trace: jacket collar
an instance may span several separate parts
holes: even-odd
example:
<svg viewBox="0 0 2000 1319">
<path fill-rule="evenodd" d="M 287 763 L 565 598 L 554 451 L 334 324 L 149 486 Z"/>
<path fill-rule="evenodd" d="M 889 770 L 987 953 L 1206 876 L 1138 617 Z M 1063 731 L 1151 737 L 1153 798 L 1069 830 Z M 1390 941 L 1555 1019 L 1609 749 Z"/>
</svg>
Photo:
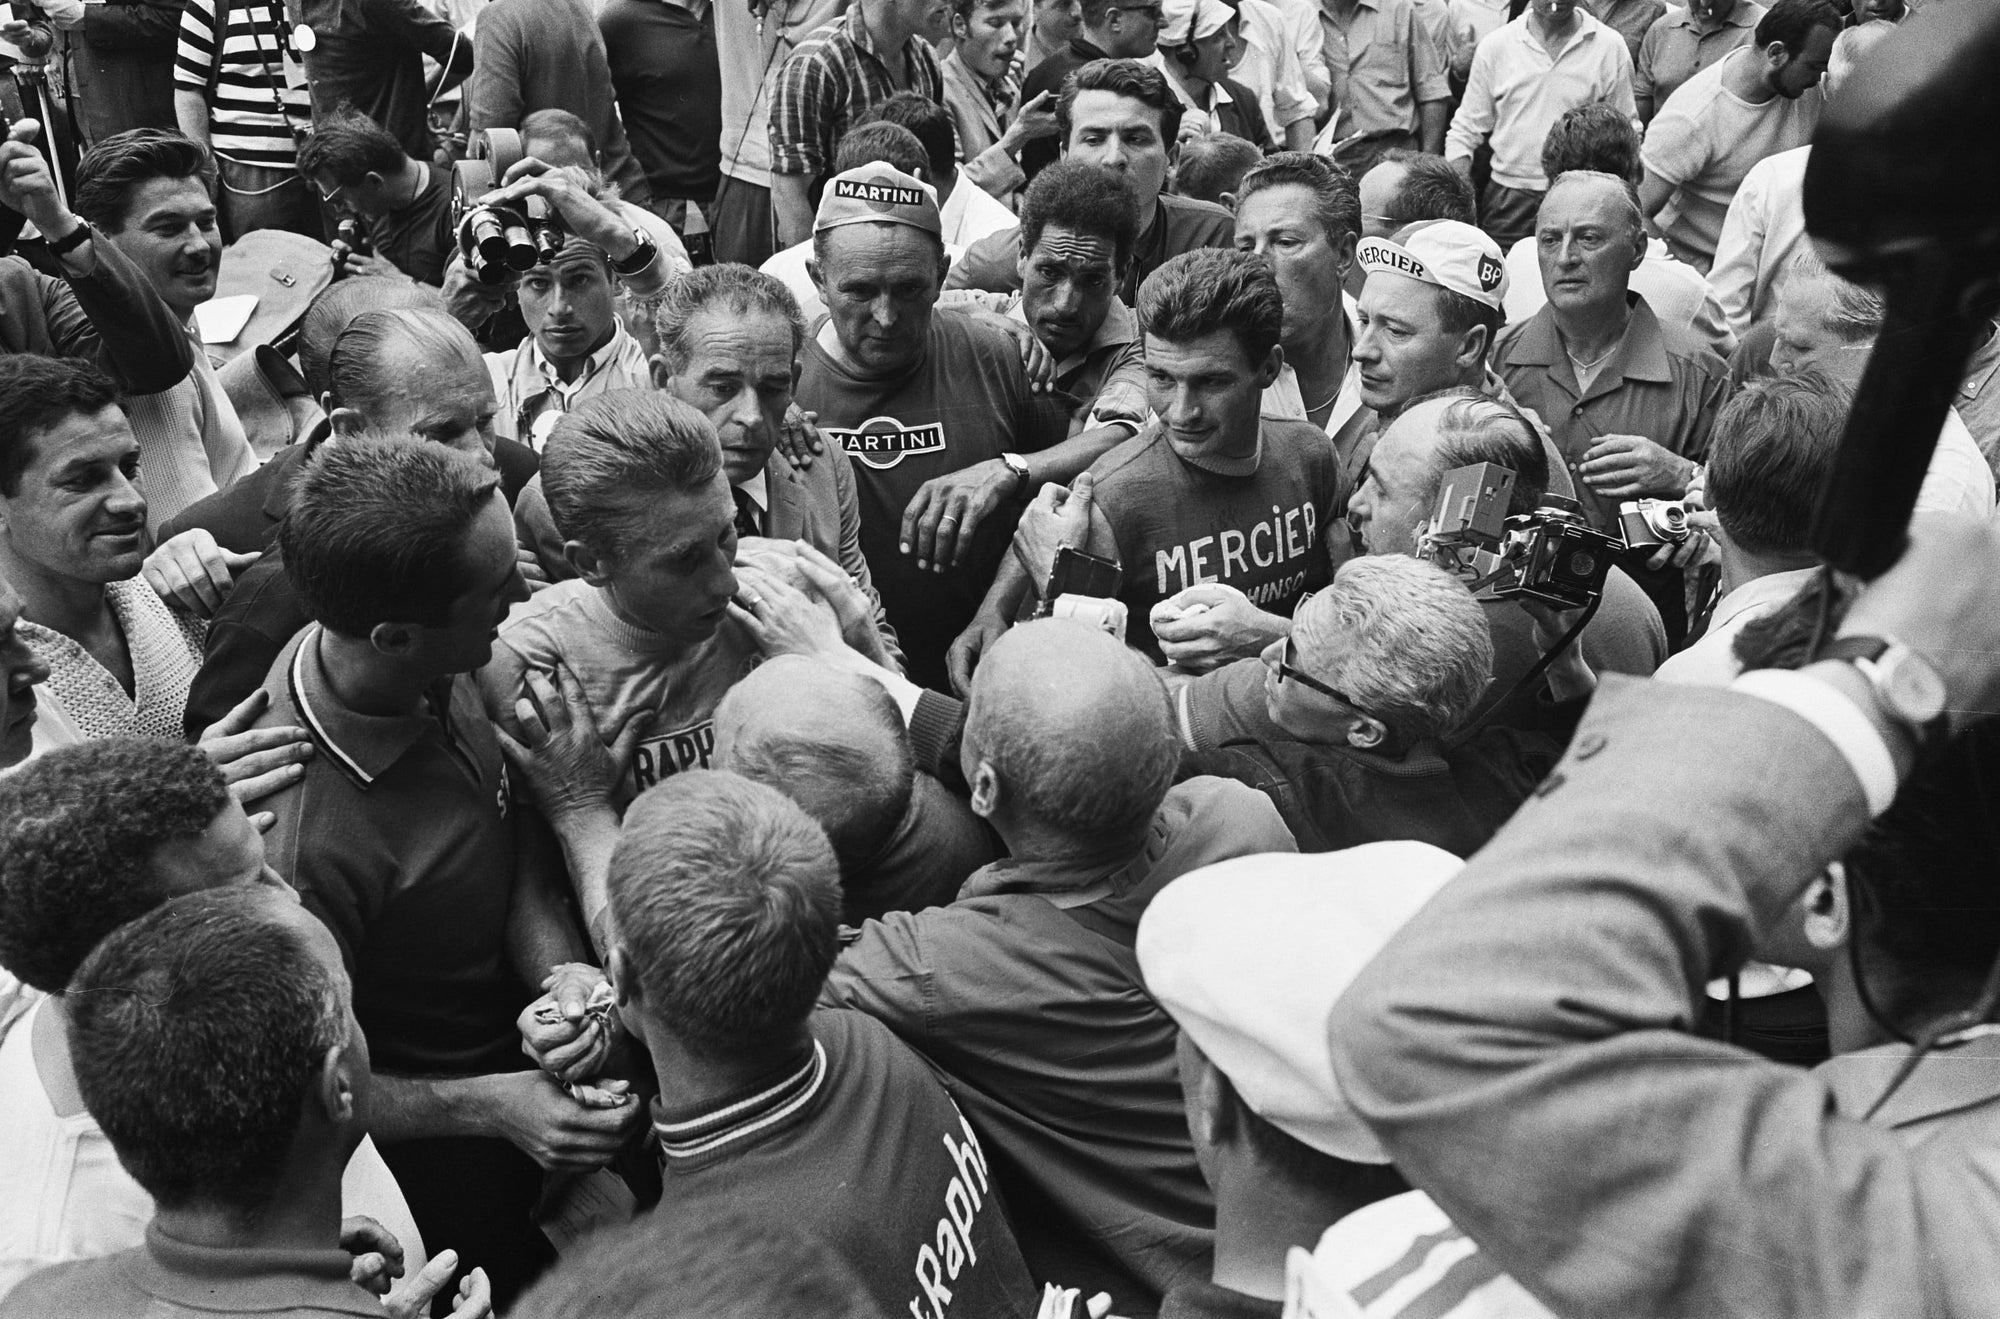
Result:
<svg viewBox="0 0 2000 1319">
<path fill-rule="evenodd" d="M 1894 1128 L 1918 1125 L 2000 1102 L 2000 1031 L 1990 1031 L 1924 1060 L 1870 1120 L 1871 1125 Z M 1832 1090 L 1839 1112 L 1858 1120 L 1877 1102 L 1909 1056 L 1909 1045 L 1893 1044 L 1834 1057 L 1814 1069 Z"/>
<path fill-rule="evenodd" d="M 1555 323 L 1553 307 L 1545 306 L 1522 327 L 1522 333 L 1506 354 L 1510 365 L 1549 367 L 1550 378 L 1583 401 L 1609 394 L 1626 382 L 1669 383 L 1673 380 L 1671 361 L 1659 322 L 1642 296 L 1635 292 L 1628 292 L 1627 299 L 1631 312 L 1626 332 L 1587 392 L 1578 389 L 1575 373 Z"/>
</svg>

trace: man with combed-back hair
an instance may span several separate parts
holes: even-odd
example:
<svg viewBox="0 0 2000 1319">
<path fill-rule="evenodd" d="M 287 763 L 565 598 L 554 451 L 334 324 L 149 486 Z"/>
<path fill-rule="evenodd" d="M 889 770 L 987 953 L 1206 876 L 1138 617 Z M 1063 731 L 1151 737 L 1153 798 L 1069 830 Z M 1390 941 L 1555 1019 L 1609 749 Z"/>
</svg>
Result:
<svg viewBox="0 0 2000 1319">
<path fill-rule="evenodd" d="M 278 888 L 238 884 L 183 893 L 110 933 L 75 973 L 67 1000 L 74 1087 L 130 1175 L 157 1206 L 141 1245 L 101 1258 L 61 1265 L 25 1280 L 0 1306 L 7 1319 L 144 1319 L 220 1312 L 278 1316 L 381 1313 L 382 1301 L 358 1284 L 352 1234 L 341 1221 L 341 1172 L 366 1136 L 373 1084 L 368 1047 L 354 1016 L 340 950 L 326 928 Z M 433 1295 L 448 1287 L 458 1261 L 447 1250 L 387 1300 L 395 1313 L 424 1313 Z M 486 1278 L 475 1268 L 458 1289 L 449 1313 L 457 1319 L 486 1319 L 492 1312 Z"/>
<path fill-rule="evenodd" d="M 1321 430 L 1304 421 L 1262 418 L 1260 401 L 1283 367 L 1281 294 L 1269 263 L 1251 253 L 1206 249 L 1174 258 L 1147 280 L 1139 302 L 1150 403 L 1159 420 L 1094 463 L 1093 542 L 1124 568 L 1118 597 L 1127 607 L 1126 637 L 1150 658 L 1204 671 L 1228 660 L 1253 656 L 1289 629 L 1289 615 L 1301 597 L 1327 583 L 1332 567 L 1327 540 L 1344 501 L 1337 456 Z M 1008 560 L 969 630 L 954 644 L 954 678 L 961 684 L 977 657 L 1014 617 L 1033 585 L 1016 560 Z"/>
<path fill-rule="evenodd" d="M 151 1196 L 115 1158 L 100 1127 L 70 1091 L 69 1004 L 64 992 L 87 953 L 112 931 L 182 893 L 232 885 L 279 884 L 265 860 L 262 838 L 202 750 L 166 740 L 106 739 L 53 751 L 0 780 L 0 966 L 34 990 L 26 1010 L 5 1025 L 0 1047 L 0 1165 L 0 1296 L 31 1268 L 138 1247 L 154 1207 Z M 341 1186 L 346 1209 L 378 1220 L 402 1246 L 408 1276 L 424 1267 L 423 1244 L 400 1191 L 372 1142 L 365 1139 L 349 1161 Z"/>
<path fill-rule="evenodd" d="M 668 1231 L 650 1214 L 589 1237 L 519 1303 L 513 1313 L 519 1319 L 569 1319 L 586 1313 L 594 1319 L 773 1319 L 778 1316 L 818 1319 L 880 1319 L 872 1298 L 856 1271 L 801 1225 L 766 1222 L 733 1212 L 679 1231 Z"/>
<path fill-rule="evenodd" d="M 739 1213 L 764 1222 L 808 1224 L 865 1283 L 879 1314 L 964 1315 L 971 1319 L 1015 1319 L 1034 1305 L 1034 1292 L 980 1139 L 925 1064 L 879 1022 L 859 1012 L 814 1009 L 837 951 L 840 908 L 837 862 L 820 826 L 778 791 L 720 771 L 696 771 L 671 779 L 641 796 L 629 811 L 610 865 L 611 974 L 623 1023 L 647 1047 L 659 1085 L 652 1115 L 665 1186 L 654 1220 L 661 1229 L 692 1230 L 722 1214 Z"/>
<path fill-rule="evenodd" d="M 785 655 L 772 658 L 734 686 L 715 709 L 714 765 L 781 790 L 824 827 L 840 864 L 844 923 L 853 925 L 892 910 L 918 910 L 952 901 L 967 877 L 1000 856 L 996 841 L 965 803 L 930 774 L 917 770 L 903 715 L 882 684 L 810 657 Z"/>
<path fill-rule="evenodd" d="M 1189 750 L 1184 769 L 1230 777 L 1265 792 L 1278 807 L 1303 852 L 1334 851 L 1372 841 L 1423 841 L 1465 857 L 1485 843 L 1554 764 L 1561 748 L 1549 738 L 1502 728 L 1483 732 L 1462 745 L 1453 737 L 1478 708 L 1492 677 L 1494 647 L 1485 613 L 1462 584 L 1428 561 L 1382 554 L 1343 563 L 1330 585 L 1301 606 L 1290 638 L 1273 642 L 1261 656 L 1189 684 L 1176 693 L 1178 723 Z M 1242 727 L 1218 693 L 1260 687 L 1265 718 Z M 1587 684 L 1564 694 L 1577 700 L 1590 689 Z"/>
<path fill-rule="evenodd" d="M 959 756 L 974 808 L 997 831 L 1011 856 L 974 874 L 952 905 L 869 921 L 833 968 L 827 999 L 878 1016 L 962 1087 L 956 1093 L 993 1149 L 995 1168 L 1010 1195 L 1024 1252 L 1037 1276 L 1112 1294 L 1114 1313 L 1148 1314 L 1178 1278 L 1207 1275 L 1214 1203 L 1194 1161 L 1176 1072 L 1173 1025 L 1143 990 L 1128 951 L 1139 917 L 1157 889 L 1191 868 L 1228 857 L 1296 849 L 1271 802 L 1240 784 L 1200 777 L 1172 787 L 1180 758 L 1165 692 L 1144 659 L 1104 633 L 1061 619 L 1023 624 L 999 639 L 974 678 Z"/>
<path fill-rule="evenodd" d="M 436 445 L 343 437 L 306 461 L 279 539 L 288 573 L 314 622 L 285 645 L 266 676 L 267 723 L 295 723 L 311 730 L 316 750 L 301 780 L 272 799 L 271 861 L 334 932 L 353 970 L 357 1011 L 380 1069 L 374 1129 L 427 1237 L 451 1243 L 493 1275 L 497 1295 L 510 1299 L 551 1255 L 528 1216 L 545 1169 L 601 1167 L 638 1119 L 636 1105 L 587 1109 L 539 1073 L 520 1071 L 513 1017 L 553 966 L 579 958 L 587 947 L 560 904 L 554 851 L 512 799 L 499 743 L 468 675 L 492 658 L 495 632 L 510 605 L 527 597 L 497 475 L 473 458 Z"/>
</svg>

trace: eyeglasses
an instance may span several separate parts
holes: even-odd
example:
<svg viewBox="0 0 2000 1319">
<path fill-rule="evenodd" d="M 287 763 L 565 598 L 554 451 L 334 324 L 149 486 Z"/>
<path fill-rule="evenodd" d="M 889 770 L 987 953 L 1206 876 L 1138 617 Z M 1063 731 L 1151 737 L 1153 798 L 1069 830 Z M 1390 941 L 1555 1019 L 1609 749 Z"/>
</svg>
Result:
<svg viewBox="0 0 2000 1319">
<path fill-rule="evenodd" d="M 1358 711 L 1365 713 L 1365 709 L 1351 697 L 1314 678 L 1297 668 L 1295 662 L 1295 640 L 1288 634 L 1284 639 L 1278 666 L 1278 674 L 1281 682 L 1288 680 L 1296 681 L 1309 689 L 1331 698 Z"/>
</svg>

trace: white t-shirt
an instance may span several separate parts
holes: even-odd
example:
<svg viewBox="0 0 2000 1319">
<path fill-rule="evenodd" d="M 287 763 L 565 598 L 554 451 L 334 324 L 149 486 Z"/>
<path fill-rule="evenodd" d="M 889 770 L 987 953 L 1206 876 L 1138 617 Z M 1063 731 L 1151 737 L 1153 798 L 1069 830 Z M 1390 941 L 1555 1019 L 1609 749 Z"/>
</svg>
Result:
<svg viewBox="0 0 2000 1319">
<path fill-rule="evenodd" d="M 1739 49 L 1688 80 L 1669 97 L 1647 130 L 1641 156 L 1648 174 L 1676 187 L 1658 221 L 1676 255 L 1706 271 L 1714 259 L 1728 208 L 1749 170 L 1764 159 L 1809 143 L 1825 101 L 1818 86 L 1794 100 L 1780 96 L 1756 105 L 1730 91 L 1725 78 L 1739 60 L 1762 58 L 1756 50 Z"/>
<path fill-rule="evenodd" d="M 110 1142 L 87 1110 L 61 1116 L 54 1109 L 33 1056 L 34 1034 L 48 1001 L 44 998 L 22 1015 L 0 1041 L 0 1207 L 0 1298 L 37 1269 L 70 1260 L 101 1257 L 139 1246 L 154 1211 L 153 1201 L 118 1161 Z M 371 1140 L 365 1137 L 351 1158 L 343 1178 L 344 1212 L 371 1216 L 397 1237 L 405 1252 L 405 1277 L 413 1277 L 428 1260 L 425 1247 L 399 1186 Z"/>
<path fill-rule="evenodd" d="M 620 779 L 613 801 L 620 810 L 644 789 L 681 770 L 707 768 L 713 743 L 712 713 L 724 694 L 762 659 L 761 652 L 742 625 L 726 617 L 712 637 L 692 647 L 624 621 L 612 609 L 603 591 L 577 578 L 543 590 L 513 608 L 478 679 L 488 710 L 509 721 L 530 669 L 549 675 L 560 661 L 583 684 L 601 740 L 610 748 L 635 716 L 642 726 L 630 756 L 614 766 Z"/>
</svg>

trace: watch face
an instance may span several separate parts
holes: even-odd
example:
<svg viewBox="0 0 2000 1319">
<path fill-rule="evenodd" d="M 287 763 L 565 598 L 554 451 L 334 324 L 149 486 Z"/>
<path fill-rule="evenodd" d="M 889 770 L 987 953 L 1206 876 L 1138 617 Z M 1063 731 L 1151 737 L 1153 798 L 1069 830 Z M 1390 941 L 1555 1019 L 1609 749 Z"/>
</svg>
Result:
<svg viewBox="0 0 2000 1319">
<path fill-rule="evenodd" d="M 1946 713 L 1947 694 L 1942 680 L 1928 662 L 1914 652 L 1899 647 L 1883 658 L 1882 690 L 1885 697 L 1899 717 L 1920 728 Z"/>
</svg>

